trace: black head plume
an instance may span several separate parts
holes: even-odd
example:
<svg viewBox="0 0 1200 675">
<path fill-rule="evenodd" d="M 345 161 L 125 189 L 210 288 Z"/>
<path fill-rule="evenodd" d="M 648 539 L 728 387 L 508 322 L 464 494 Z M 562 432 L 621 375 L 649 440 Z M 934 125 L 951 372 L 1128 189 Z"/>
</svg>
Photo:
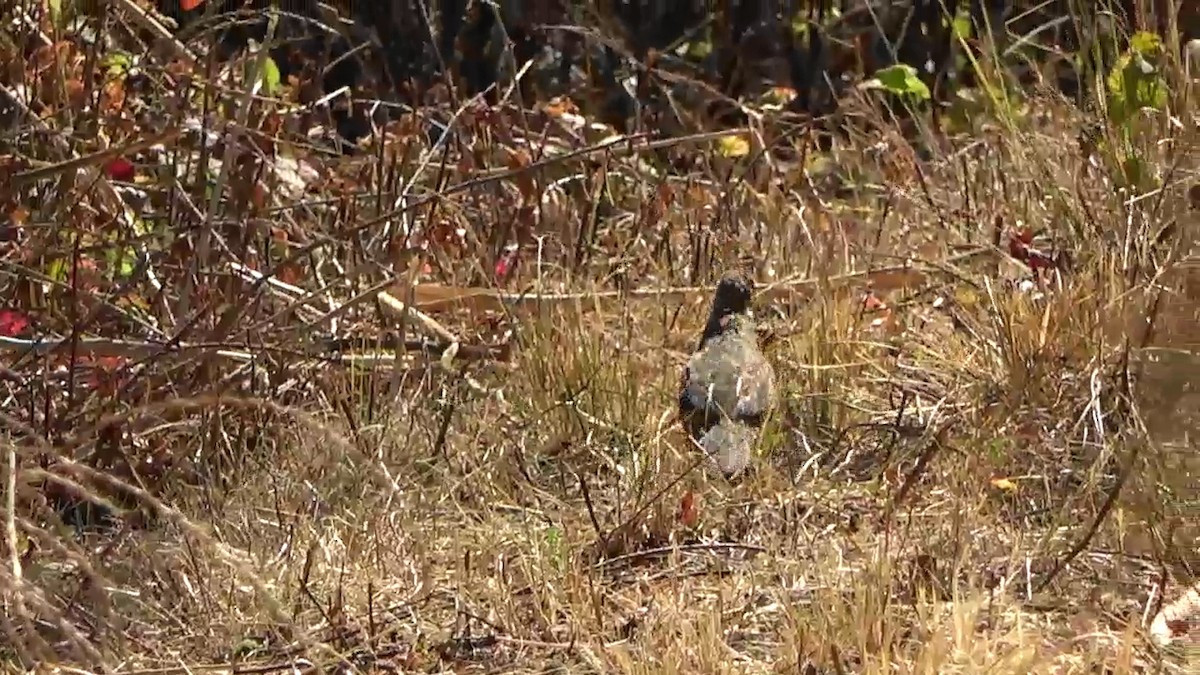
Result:
<svg viewBox="0 0 1200 675">
<path fill-rule="evenodd" d="M 752 281 L 744 274 L 737 272 L 732 272 L 724 274 L 717 285 L 707 323 L 702 338 L 702 344 L 712 337 L 722 332 L 726 323 L 725 318 L 734 314 L 744 314 L 749 310 L 754 286 Z"/>
<path fill-rule="evenodd" d="M 740 273 L 726 273 L 718 282 L 713 301 L 712 314 L 721 316 L 734 313 L 744 313 L 749 309 L 751 298 L 754 288 L 753 282 L 746 276 Z"/>
</svg>

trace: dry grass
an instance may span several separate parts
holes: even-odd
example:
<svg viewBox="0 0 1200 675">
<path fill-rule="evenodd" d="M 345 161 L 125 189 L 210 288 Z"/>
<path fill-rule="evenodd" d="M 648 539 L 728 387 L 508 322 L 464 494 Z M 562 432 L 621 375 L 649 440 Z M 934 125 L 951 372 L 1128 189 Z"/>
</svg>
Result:
<svg viewBox="0 0 1200 675">
<path fill-rule="evenodd" d="M 1047 94 L 1028 96 L 1024 115 L 997 108 L 978 113 L 976 134 L 932 142 L 928 160 L 865 100 L 846 103 L 868 125 L 827 158 L 841 173 L 874 183 L 837 198 L 771 157 L 723 158 L 708 141 L 663 143 L 658 152 L 692 156 L 692 169 L 665 175 L 653 150 L 625 144 L 523 170 L 546 147 L 575 150 L 598 139 L 572 139 L 555 117 L 502 105 L 503 125 L 471 109 L 459 115 L 461 137 L 444 152 L 412 128 L 398 127 L 384 148 L 356 158 L 322 157 L 328 185 L 296 196 L 275 185 L 263 204 L 244 196 L 249 178 L 223 176 L 235 204 L 166 226 L 191 256 L 164 248 L 149 259 L 165 291 L 152 294 L 146 281 L 47 284 L 41 330 L 66 336 L 84 313 L 141 293 L 140 318 L 195 348 L 136 354 L 117 394 L 53 377 L 63 351 L 14 356 L 5 409 L 7 434 L 1 661 L 11 669 L 65 665 L 106 672 L 274 672 L 313 663 L 326 671 L 944 673 L 1197 672 L 1200 656 L 1151 646 L 1144 629 L 1162 601 L 1195 581 L 1200 464 L 1194 449 L 1197 306 L 1194 243 L 1200 211 L 1188 195 L 1200 181 L 1200 119 L 1185 104 L 1144 121 L 1124 149 L 1085 155 L 1076 138 L 1095 119 Z M 707 472 L 672 419 L 679 369 L 701 326 L 708 282 L 733 263 L 752 266 L 773 338 L 767 349 L 784 391 L 751 474 L 733 485 Z M 414 332 L 415 320 L 384 311 L 364 291 L 390 278 L 394 292 L 469 347 L 511 330 L 507 357 L 333 361 L 314 352 L 322 334 Z M 0 284 L 23 289 L 87 221 L 66 198 L 105 212 L 106 177 L 98 183 L 12 182 L 4 187 L 32 226 Z M 280 259 L 263 245 L 273 227 L 289 233 L 288 283 L 318 294 L 310 313 L 283 289 L 237 279 L 230 259 L 264 270 Z M 434 300 L 485 286 L 496 251 L 523 236 L 528 245 L 507 290 L 528 294 L 497 309 L 480 294 L 452 304 Z M 1030 270 L 1007 253 L 1007 234 L 1022 225 L 1042 234 L 1071 261 L 1029 289 Z M 126 515 L 115 527 L 74 531 L 46 494 L 80 495 Z M 1149 168 L 1148 187 L 1119 189 L 1122 161 L 1137 154 Z M 396 254 L 397 232 L 419 225 L 441 244 Z M 178 164 L 179 185 L 188 186 L 197 151 L 184 144 L 161 155 Z M 65 161 L 52 148 L 13 138 L 10 156 Z M 232 85 L 228 100 L 261 128 L 261 109 Z M 781 131 L 769 118 L 749 132 L 753 149 Z M 180 199 L 149 187 L 146 215 Z M 424 205 L 384 218 L 401 191 Z M 214 346 L 253 356 L 252 365 L 218 357 Z M 866 311 L 862 298 L 869 286 L 888 311 Z M 424 111 L 405 124 L 456 113 L 445 106 Z M 160 121 L 169 130 L 195 114 L 185 110 Z M 130 337 L 95 325 L 86 336 Z M 78 156 L 96 149 L 72 138 Z"/>
</svg>

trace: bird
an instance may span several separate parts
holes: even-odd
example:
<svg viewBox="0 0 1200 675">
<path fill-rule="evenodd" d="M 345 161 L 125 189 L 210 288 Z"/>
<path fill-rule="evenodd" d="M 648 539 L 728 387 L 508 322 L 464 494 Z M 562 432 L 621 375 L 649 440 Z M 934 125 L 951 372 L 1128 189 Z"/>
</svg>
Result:
<svg viewBox="0 0 1200 675">
<path fill-rule="evenodd" d="M 756 328 L 750 309 L 754 283 L 742 272 L 727 272 L 718 280 L 709 315 L 695 352 L 690 356 L 682 372 L 679 399 L 679 417 L 690 438 L 699 446 L 726 478 L 734 478 L 746 469 L 765 417 L 774 405 L 775 387 L 773 368 L 759 347 Z"/>
</svg>

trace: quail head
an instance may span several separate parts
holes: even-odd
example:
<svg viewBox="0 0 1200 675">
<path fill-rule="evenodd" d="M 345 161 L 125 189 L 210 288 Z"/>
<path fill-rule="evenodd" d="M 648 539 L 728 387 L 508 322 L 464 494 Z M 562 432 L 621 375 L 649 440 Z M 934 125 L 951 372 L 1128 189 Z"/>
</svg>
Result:
<svg viewBox="0 0 1200 675">
<path fill-rule="evenodd" d="M 709 316 L 696 351 L 690 358 L 683 371 L 679 403 L 680 418 L 689 435 L 704 451 L 726 477 L 736 476 L 747 467 L 765 415 L 773 405 L 774 393 L 773 369 L 759 347 L 754 323 L 749 313 L 753 284 L 742 274 L 730 273 L 723 276 L 717 286 Z"/>
</svg>

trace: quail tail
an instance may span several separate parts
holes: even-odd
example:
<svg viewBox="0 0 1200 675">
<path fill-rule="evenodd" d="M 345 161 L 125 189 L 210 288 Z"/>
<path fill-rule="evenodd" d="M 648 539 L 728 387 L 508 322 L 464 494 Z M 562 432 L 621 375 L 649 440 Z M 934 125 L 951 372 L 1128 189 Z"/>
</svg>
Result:
<svg viewBox="0 0 1200 675">
<path fill-rule="evenodd" d="M 726 478 L 732 478 L 742 473 L 750 462 L 757 433 L 755 429 L 744 423 L 726 418 L 706 431 L 699 440 L 700 446 Z"/>
</svg>

